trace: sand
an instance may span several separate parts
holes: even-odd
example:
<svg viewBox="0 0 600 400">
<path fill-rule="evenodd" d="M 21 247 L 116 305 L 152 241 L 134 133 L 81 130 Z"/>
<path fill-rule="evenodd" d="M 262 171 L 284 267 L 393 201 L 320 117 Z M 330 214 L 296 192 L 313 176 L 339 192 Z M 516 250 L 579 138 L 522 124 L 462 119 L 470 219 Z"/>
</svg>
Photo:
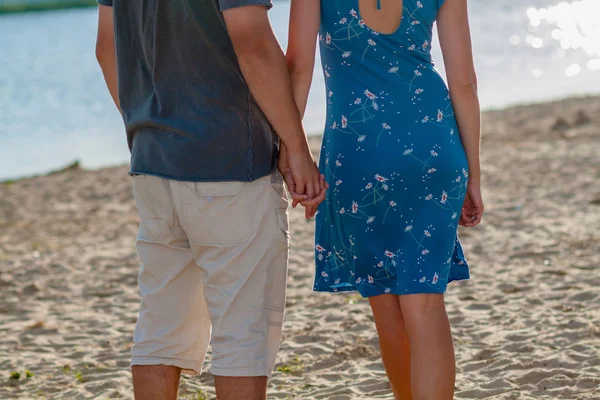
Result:
<svg viewBox="0 0 600 400">
<path fill-rule="evenodd" d="M 490 112 L 484 114 L 483 183 L 487 209 L 482 226 L 460 232 L 472 270 L 472 281 L 450 285 L 446 298 L 455 340 L 458 367 L 456 399 L 600 399 L 600 183 L 600 98 L 582 98 Z M 86 172 L 76 167 L 47 176 L 0 184 L 0 399 L 35 399 L 131 398 L 129 353 L 139 302 L 136 280 L 138 262 L 133 245 L 138 224 L 126 166 Z M 283 342 L 268 397 L 275 399 L 393 399 L 379 357 L 378 343 L 367 302 L 355 294 L 316 294 L 311 291 L 313 223 L 305 221 L 300 210 L 291 210 L 292 242 L 287 315 Z M 214 399 L 210 375 L 182 379 L 181 399 Z M 310 141 L 318 149 L 318 137 Z"/>
</svg>

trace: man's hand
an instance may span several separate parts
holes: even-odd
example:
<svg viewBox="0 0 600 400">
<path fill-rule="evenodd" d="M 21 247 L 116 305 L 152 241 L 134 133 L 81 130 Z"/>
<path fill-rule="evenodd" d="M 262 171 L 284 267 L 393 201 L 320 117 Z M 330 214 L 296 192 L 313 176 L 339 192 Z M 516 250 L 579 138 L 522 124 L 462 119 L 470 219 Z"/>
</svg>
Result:
<svg viewBox="0 0 600 400">
<path fill-rule="evenodd" d="M 289 156 L 288 151 L 285 145 L 281 144 L 278 168 L 285 181 L 293 201 L 292 206 L 294 208 L 299 204 L 305 207 L 305 217 L 308 219 L 312 218 L 316 213 L 319 204 L 323 202 L 325 198 L 326 191 L 328 187 L 323 175 L 319 175 L 319 182 L 318 187 L 315 192 L 317 195 L 311 198 L 306 194 L 300 194 L 297 188 L 298 186 L 289 163 Z M 314 167 L 316 167 L 316 163 L 310 158 Z"/>
</svg>

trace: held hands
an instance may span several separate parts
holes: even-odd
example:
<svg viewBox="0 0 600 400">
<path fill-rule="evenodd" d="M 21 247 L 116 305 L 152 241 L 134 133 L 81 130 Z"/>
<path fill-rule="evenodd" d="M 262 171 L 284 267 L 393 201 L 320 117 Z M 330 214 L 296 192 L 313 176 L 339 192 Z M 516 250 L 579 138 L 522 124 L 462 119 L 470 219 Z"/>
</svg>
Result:
<svg viewBox="0 0 600 400">
<path fill-rule="evenodd" d="M 305 216 L 308 220 L 314 216 L 320 203 L 324 201 L 326 192 L 328 185 L 325 181 L 324 176 L 320 174 L 317 166 L 308 147 L 304 151 L 293 152 L 286 148 L 282 143 L 281 145 L 278 168 L 287 186 L 293 201 L 292 206 L 294 208 L 299 204 L 305 207 Z"/>
</svg>

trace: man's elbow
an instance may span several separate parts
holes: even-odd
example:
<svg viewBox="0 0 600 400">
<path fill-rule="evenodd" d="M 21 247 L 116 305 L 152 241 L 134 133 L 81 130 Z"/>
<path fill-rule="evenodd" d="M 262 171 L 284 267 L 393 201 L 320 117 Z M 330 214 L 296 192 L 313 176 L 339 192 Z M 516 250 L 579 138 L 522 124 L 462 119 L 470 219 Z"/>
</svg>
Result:
<svg viewBox="0 0 600 400">
<path fill-rule="evenodd" d="M 113 45 L 105 40 L 98 40 L 96 44 L 95 52 L 97 63 L 102 67 L 111 60 L 114 56 L 115 50 Z"/>
<path fill-rule="evenodd" d="M 238 59 L 241 62 L 247 62 L 257 58 L 267 57 L 272 53 L 273 43 L 269 40 L 270 38 L 260 35 L 256 35 L 240 33 L 237 33 L 231 37 L 234 49 Z"/>
<path fill-rule="evenodd" d="M 273 45 L 279 49 L 279 45 L 273 33 L 268 16 L 267 9 L 263 6 L 247 6 L 224 10 L 223 15 L 227 31 L 235 52 L 240 62 L 266 56 L 273 52 Z"/>
</svg>

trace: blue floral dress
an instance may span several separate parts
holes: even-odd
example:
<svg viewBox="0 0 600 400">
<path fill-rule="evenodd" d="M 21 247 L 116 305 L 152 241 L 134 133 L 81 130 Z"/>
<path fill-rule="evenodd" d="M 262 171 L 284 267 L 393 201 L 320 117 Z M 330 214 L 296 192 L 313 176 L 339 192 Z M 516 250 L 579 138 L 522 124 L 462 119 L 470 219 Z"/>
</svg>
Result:
<svg viewBox="0 0 600 400">
<path fill-rule="evenodd" d="M 469 279 L 469 271 L 456 233 L 467 185 L 468 166 L 446 84 L 434 67 L 431 55 L 432 28 L 443 0 L 405 0 L 401 25 L 395 33 L 388 35 L 371 30 L 360 17 L 358 0 L 323 0 L 321 7 L 320 49 L 327 90 L 327 121 L 320 161 L 320 168 L 330 186 L 326 199 L 319 208 L 316 221 L 316 272 L 314 290 L 331 292 L 358 291 L 365 297 L 383 294 L 443 293 L 451 280 Z"/>
</svg>

